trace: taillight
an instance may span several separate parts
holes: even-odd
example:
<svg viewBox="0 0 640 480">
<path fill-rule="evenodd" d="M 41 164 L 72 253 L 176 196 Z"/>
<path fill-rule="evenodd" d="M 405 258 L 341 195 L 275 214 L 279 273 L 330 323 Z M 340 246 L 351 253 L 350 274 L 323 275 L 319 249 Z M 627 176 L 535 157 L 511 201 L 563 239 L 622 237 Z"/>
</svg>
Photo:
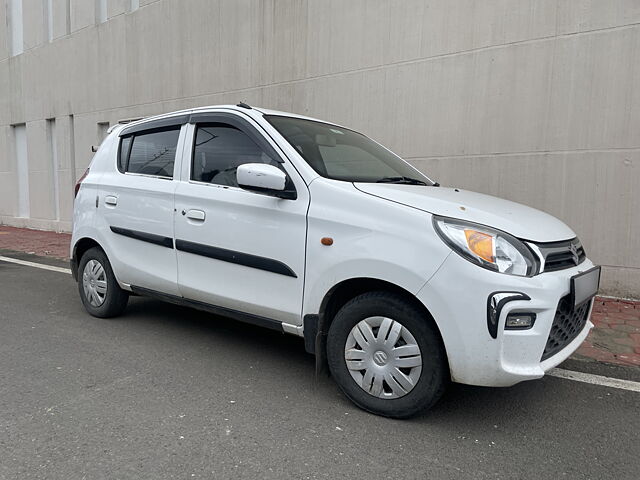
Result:
<svg viewBox="0 0 640 480">
<path fill-rule="evenodd" d="M 83 174 L 78 180 L 75 185 L 74 192 L 74 198 L 77 197 L 82 181 L 86 178 L 88 174 L 90 169 L 88 167 L 85 172 Z"/>
</svg>

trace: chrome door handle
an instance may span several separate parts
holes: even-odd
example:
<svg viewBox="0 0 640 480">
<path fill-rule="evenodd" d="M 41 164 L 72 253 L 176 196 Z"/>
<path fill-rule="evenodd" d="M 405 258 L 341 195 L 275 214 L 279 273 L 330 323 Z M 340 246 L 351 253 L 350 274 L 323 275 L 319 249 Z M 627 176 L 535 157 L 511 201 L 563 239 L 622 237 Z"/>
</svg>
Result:
<svg viewBox="0 0 640 480">
<path fill-rule="evenodd" d="M 115 196 L 109 195 L 105 197 L 105 203 L 106 205 L 115 206 L 117 205 L 117 197 Z"/>
<path fill-rule="evenodd" d="M 189 219 L 202 222 L 205 220 L 206 216 L 204 211 L 200 210 L 191 209 L 186 212 L 186 217 Z"/>
</svg>

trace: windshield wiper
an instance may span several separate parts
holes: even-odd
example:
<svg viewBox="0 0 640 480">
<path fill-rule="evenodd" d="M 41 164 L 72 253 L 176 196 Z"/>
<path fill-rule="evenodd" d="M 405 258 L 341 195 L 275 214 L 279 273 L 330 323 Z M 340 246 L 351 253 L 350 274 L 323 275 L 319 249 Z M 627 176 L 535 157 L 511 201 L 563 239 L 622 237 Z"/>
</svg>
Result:
<svg viewBox="0 0 640 480">
<path fill-rule="evenodd" d="M 395 176 L 391 177 L 385 177 L 380 179 L 375 182 L 378 183 L 384 183 L 405 184 L 418 185 L 422 185 L 426 186 L 428 184 L 421 180 L 409 177 L 403 176 Z"/>
</svg>

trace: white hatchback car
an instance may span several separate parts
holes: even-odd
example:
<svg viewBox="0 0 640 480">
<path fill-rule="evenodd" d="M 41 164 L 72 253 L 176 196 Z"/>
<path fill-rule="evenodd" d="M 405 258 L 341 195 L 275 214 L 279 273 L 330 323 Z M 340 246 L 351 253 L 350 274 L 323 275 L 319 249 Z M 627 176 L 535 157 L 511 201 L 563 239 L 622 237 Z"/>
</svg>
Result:
<svg viewBox="0 0 640 480">
<path fill-rule="evenodd" d="M 71 249 L 72 266 L 84 307 L 95 317 L 111 317 L 123 312 L 130 294 L 144 295 L 205 310 L 303 337 L 307 351 L 316 355 L 318 369 L 326 365 L 344 393 L 361 408 L 389 417 L 407 417 L 435 403 L 450 380 L 473 385 L 505 386 L 540 377 L 575 351 L 591 329 L 590 314 L 601 271 L 588 260 L 574 232 L 566 224 L 543 212 L 516 203 L 455 188 L 443 188 L 378 143 L 348 128 L 293 114 L 257 109 L 242 103 L 236 106 L 205 107 L 163 115 L 113 127 L 77 186 Z"/>
</svg>

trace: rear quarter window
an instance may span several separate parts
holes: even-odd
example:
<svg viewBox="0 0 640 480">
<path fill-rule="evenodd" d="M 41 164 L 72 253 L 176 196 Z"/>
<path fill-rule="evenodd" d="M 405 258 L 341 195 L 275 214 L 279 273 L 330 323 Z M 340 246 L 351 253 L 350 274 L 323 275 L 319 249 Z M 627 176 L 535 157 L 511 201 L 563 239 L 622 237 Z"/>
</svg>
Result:
<svg viewBox="0 0 640 480">
<path fill-rule="evenodd" d="M 180 127 L 160 131 L 148 132 L 141 132 L 127 137 L 123 137 L 120 144 L 118 163 L 119 171 L 124 172 L 155 176 L 173 178 L 173 172 Z"/>
</svg>

